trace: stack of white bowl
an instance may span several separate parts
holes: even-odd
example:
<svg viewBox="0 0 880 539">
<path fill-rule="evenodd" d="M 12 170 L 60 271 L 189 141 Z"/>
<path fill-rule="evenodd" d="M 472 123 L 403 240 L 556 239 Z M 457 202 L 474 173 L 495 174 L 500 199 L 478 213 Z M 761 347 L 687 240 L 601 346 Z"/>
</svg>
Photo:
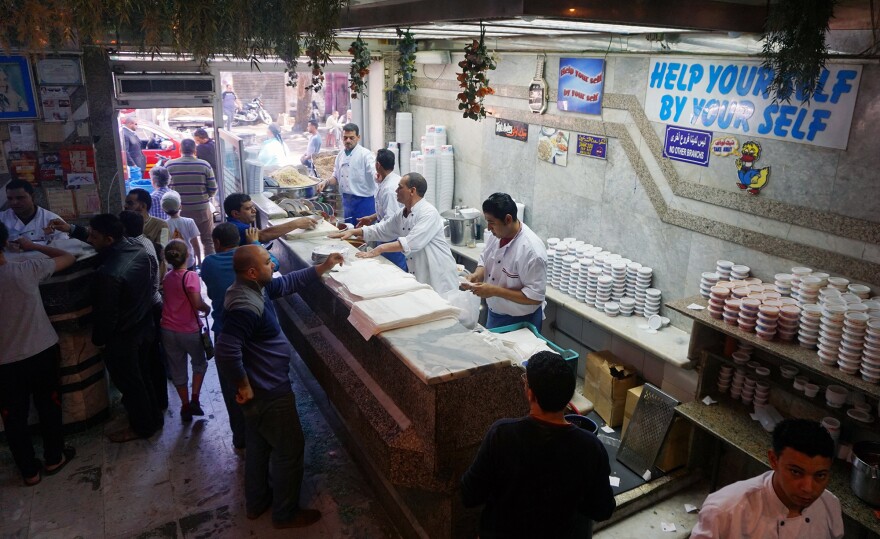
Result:
<svg viewBox="0 0 880 539">
<path fill-rule="evenodd" d="M 722 365 L 720 369 L 717 385 L 718 389 L 720 393 L 726 393 L 728 390 L 730 388 L 734 370 L 732 366 L 726 365 Z"/>
<path fill-rule="evenodd" d="M 585 301 L 586 285 L 585 273 L 586 269 L 582 266 L 580 262 L 576 262 L 571 265 L 571 281 L 569 287 L 572 291 L 571 295 L 575 296 L 577 300 L 582 302 Z"/>
<path fill-rule="evenodd" d="M 874 318 L 868 321 L 866 332 L 860 371 L 862 378 L 871 383 L 880 383 L 880 318 Z"/>
<path fill-rule="evenodd" d="M 812 273 L 812 269 L 805 267 L 795 267 L 790 270 L 793 276 L 792 282 L 791 280 L 792 286 L 791 297 L 799 300 L 799 292 L 801 280 L 805 277 Z"/>
<path fill-rule="evenodd" d="M 553 282 L 553 285 L 557 290 L 561 290 L 561 286 L 563 275 L 564 257 L 568 255 L 568 244 L 562 241 L 560 241 L 556 246 L 556 269 Z"/>
<path fill-rule="evenodd" d="M 604 311 L 607 316 L 612 317 L 616 317 L 620 312 L 620 308 L 618 302 L 610 301 L 605 303 L 604 307 Z"/>
<path fill-rule="evenodd" d="M 586 303 L 591 306 L 595 306 L 596 305 L 598 290 L 598 279 L 602 274 L 602 270 L 597 266 L 592 266 L 588 268 L 587 277 Z"/>
<path fill-rule="evenodd" d="M 798 339 L 800 346 L 810 349 L 815 349 L 818 343 L 821 317 L 821 307 L 818 305 L 806 305 L 802 307 L 798 335 Z"/>
<path fill-rule="evenodd" d="M 827 304 L 822 307 L 820 323 L 819 340 L 819 361 L 826 366 L 832 366 L 836 364 L 838 360 L 839 351 L 843 333 L 843 323 L 845 319 L 846 309 L 846 305 L 832 304 Z"/>
<path fill-rule="evenodd" d="M 596 301 L 595 305 L 597 309 L 604 310 L 604 304 L 611 301 L 612 287 L 612 283 L 613 281 L 611 277 L 603 274 L 597 278 L 598 285 Z"/>
<path fill-rule="evenodd" d="M 855 374 L 860 370 L 869 316 L 864 312 L 851 311 L 845 313 L 842 338 L 840 344 L 838 356 L 838 365 L 841 370 L 848 374 Z"/>
<path fill-rule="evenodd" d="M 620 315 L 626 317 L 632 316 L 635 308 L 635 300 L 630 297 L 624 297 L 619 300 L 620 310 Z"/>
<path fill-rule="evenodd" d="M 556 287 L 558 259 L 559 258 L 557 252 L 553 247 L 546 250 L 547 256 L 547 284 L 551 286 Z"/>
<path fill-rule="evenodd" d="M 874 299 L 866 301 L 862 303 L 868 308 L 868 313 L 871 318 L 880 318 L 880 300 Z"/>
<path fill-rule="evenodd" d="M 819 292 L 824 285 L 822 279 L 813 275 L 808 275 L 801 278 L 798 291 L 798 300 L 801 305 L 814 304 L 818 302 Z"/>
<path fill-rule="evenodd" d="M 620 260 L 617 260 L 611 264 L 611 270 L 613 283 L 612 292 L 612 299 L 617 302 L 626 295 L 626 289 L 627 263 Z"/>
<path fill-rule="evenodd" d="M 710 296 L 711 288 L 717 284 L 720 278 L 716 272 L 704 272 L 701 277 L 700 288 L 700 292 L 702 297 L 709 300 Z"/>
<path fill-rule="evenodd" d="M 575 256 L 571 254 L 565 254 L 561 259 L 562 263 L 560 267 L 561 268 L 559 280 L 560 281 L 560 285 L 559 289 L 566 294 L 573 294 L 574 291 L 570 289 L 572 266 L 577 260 Z"/>
<path fill-rule="evenodd" d="M 645 290 L 646 295 L 645 300 L 644 317 L 648 318 L 648 317 L 659 314 L 661 303 L 661 289 L 649 288 Z"/>
<path fill-rule="evenodd" d="M 848 284 L 848 292 L 854 294 L 864 301 L 869 299 L 871 290 L 868 286 L 856 284 Z"/>
<path fill-rule="evenodd" d="M 849 280 L 845 278 L 841 277 L 828 277 L 828 287 L 833 288 L 843 293 L 848 291 Z"/>
<path fill-rule="evenodd" d="M 792 281 L 794 278 L 794 274 L 784 273 L 777 273 L 775 277 L 774 289 L 784 297 L 790 297 L 792 292 Z"/>
<path fill-rule="evenodd" d="M 743 404 L 748 405 L 752 404 L 755 394 L 757 381 L 751 376 L 746 376 L 742 390 L 741 396 Z"/>
<path fill-rule="evenodd" d="M 779 314 L 777 332 L 780 340 L 789 342 L 793 341 L 797 335 L 799 327 L 799 321 L 801 309 L 795 305 L 784 305 L 779 308 Z"/>
<path fill-rule="evenodd" d="M 744 280 L 749 278 L 750 271 L 750 267 L 743 265 L 739 265 L 735 264 L 730 267 L 730 275 L 731 279 L 736 280 Z"/>
<path fill-rule="evenodd" d="M 635 295 L 636 305 L 635 310 L 636 314 L 643 316 L 647 316 L 646 301 L 647 294 L 646 293 L 651 286 L 653 271 L 650 267 L 643 266 L 638 269 L 638 275 L 636 278 L 636 288 Z M 652 312 L 651 314 L 656 314 L 656 312 Z"/>
<path fill-rule="evenodd" d="M 637 262 L 631 262 L 627 265 L 626 276 L 626 297 L 633 298 L 634 300 L 637 287 L 638 271 L 643 265 Z"/>
<path fill-rule="evenodd" d="M 716 263 L 716 269 L 715 271 L 718 275 L 720 280 L 728 281 L 731 280 L 731 269 L 734 264 L 733 262 L 725 260 L 717 260 Z"/>
</svg>

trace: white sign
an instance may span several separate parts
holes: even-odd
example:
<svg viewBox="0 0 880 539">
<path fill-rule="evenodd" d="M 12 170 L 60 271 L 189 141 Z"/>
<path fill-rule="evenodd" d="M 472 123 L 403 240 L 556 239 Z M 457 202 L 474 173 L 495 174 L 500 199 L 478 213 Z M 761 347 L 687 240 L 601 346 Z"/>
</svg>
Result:
<svg viewBox="0 0 880 539">
<path fill-rule="evenodd" d="M 809 104 L 802 104 L 799 92 L 793 95 L 790 103 L 774 103 L 766 90 L 773 77 L 772 71 L 766 70 L 757 62 L 663 57 L 651 59 L 648 76 L 645 112 L 651 121 L 753 137 L 761 137 L 839 149 L 846 149 L 861 73 L 861 65 L 828 64 L 821 74 L 818 87 Z"/>
</svg>

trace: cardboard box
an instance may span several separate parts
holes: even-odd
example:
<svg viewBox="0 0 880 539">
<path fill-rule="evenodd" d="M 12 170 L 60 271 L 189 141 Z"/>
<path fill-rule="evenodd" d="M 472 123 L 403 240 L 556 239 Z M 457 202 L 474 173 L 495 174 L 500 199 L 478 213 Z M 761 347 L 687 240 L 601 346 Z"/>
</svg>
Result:
<svg viewBox="0 0 880 539">
<path fill-rule="evenodd" d="M 609 351 L 588 353 L 586 360 L 586 376 L 583 390 L 584 396 L 593 402 L 595 410 L 609 426 L 616 427 L 622 424 L 625 412 L 627 390 L 639 384 L 638 376 L 634 370 L 621 364 L 615 356 Z"/>
</svg>

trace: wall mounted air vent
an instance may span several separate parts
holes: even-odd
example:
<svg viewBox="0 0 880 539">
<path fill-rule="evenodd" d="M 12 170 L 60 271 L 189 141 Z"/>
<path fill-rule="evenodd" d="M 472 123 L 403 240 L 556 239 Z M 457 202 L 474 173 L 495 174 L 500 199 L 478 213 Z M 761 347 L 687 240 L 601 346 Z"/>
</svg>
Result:
<svg viewBox="0 0 880 539">
<path fill-rule="evenodd" d="M 174 98 L 203 99 L 212 97 L 215 92 L 215 78 L 210 75 L 164 74 L 158 73 L 154 74 L 114 74 L 115 97 L 121 101 L 150 100 Z"/>
</svg>

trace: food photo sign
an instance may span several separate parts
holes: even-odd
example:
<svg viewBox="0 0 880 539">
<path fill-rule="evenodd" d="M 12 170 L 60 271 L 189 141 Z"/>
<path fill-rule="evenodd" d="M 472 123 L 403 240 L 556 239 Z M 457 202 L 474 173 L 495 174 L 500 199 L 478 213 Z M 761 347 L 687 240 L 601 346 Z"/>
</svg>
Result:
<svg viewBox="0 0 880 539">
<path fill-rule="evenodd" d="M 567 159 L 570 136 L 570 132 L 542 126 L 537 148 L 539 160 L 563 167 L 567 166 Z"/>
<path fill-rule="evenodd" d="M 838 149 L 846 149 L 862 69 L 860 65 L 828 63 L 820 74 L 818 87 L 809 103 L 802 103 L 800 92 L 795 92 L 790 102 L 775 102 L 767 90 L 773 78 L 773 71 L 765 68 L 758 62 L 663 57 L 650 59 L 645 109 L 648 120 L 690 128 L 705 129 L 746 137 L 760 137 Z"/>
<path fill-rule="evenodd" d="M 604 83 L 604 58 L 560 58 L 557 104 L 557 108 L 562 111 L 597 115 L 601 114 L 601 105 Z"/>
</svg>

